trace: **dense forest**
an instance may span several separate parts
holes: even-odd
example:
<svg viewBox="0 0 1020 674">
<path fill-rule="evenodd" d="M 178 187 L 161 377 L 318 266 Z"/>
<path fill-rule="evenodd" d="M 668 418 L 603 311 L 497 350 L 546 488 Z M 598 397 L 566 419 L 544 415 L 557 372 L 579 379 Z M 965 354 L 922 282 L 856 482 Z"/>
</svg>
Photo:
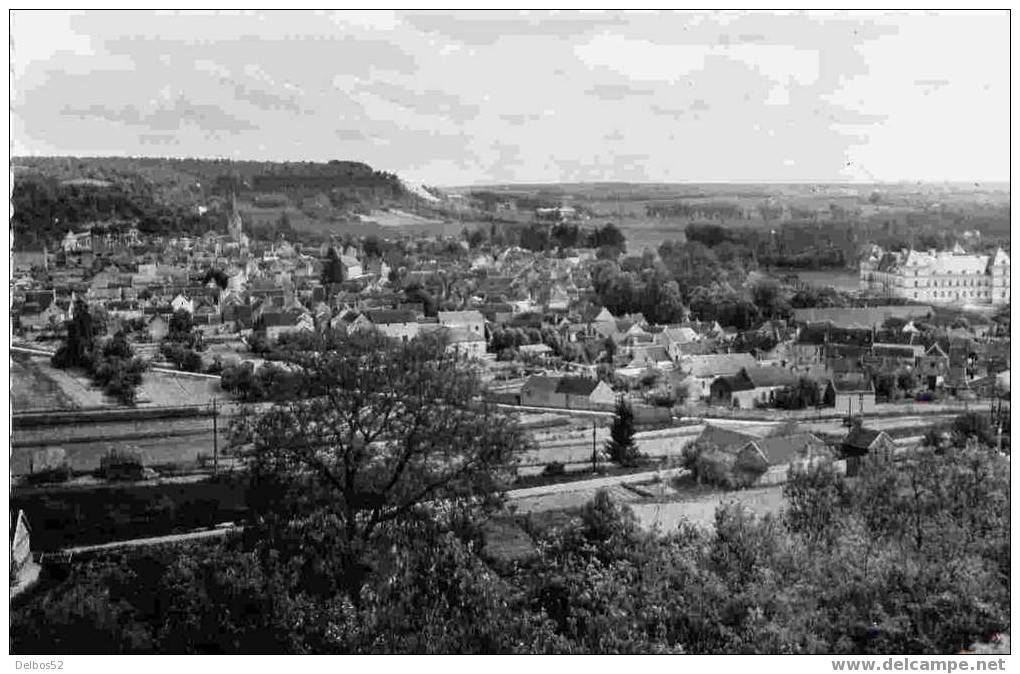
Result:
<svg viewBox="0 0 1020 674">
<path fill-rule="evenodd" d="M 146 158 L 32 158 L 14 158 L 13 223 L 16 246 L 26 250 L 59 240 L 68 230 L 95 221 L 135 220 L 143 233 L 199 233 L 223 227 L 223 215 L 209 208 L 236 194 L 239 198 L 255 200 L 270 195 L 297 203 L 308 197 L 324 194 L 339 213 L 386 205 L 399 205 L 413 199 L 395 174 L 377 171 L 359 162 L 238 162 L 221 160 Z"/>
</svg>

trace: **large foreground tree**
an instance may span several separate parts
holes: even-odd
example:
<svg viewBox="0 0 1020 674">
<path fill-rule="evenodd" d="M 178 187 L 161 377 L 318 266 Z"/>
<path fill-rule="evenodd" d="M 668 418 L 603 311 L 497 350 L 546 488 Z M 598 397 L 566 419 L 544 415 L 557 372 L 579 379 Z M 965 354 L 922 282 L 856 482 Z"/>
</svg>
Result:
<svg viewBox="0 0 1020 674">
<path fill-rule="evenodd" d="M 366 573 L 377 564 L 378 542 L 391 539 L 393 527 L 418 519 L 471 518 L 500 502 L 502 490 L 512 476 L 513 459 L 528 446 L 526 437 L 513 420 L 482 400 L 480 380 L 438 340 L 425 338 L 399 343 L 371 333 L 322 344 L 320 349 L 285 353 L 286 366 L 297 376 L 297 397 L 242 419 L 240 431 L 247 443 L 252 485 L 250 496 L 255 529 L 276 548 L 292 548 L 303 560 L 303 573 L 324 591 L 357 590 Z M 344 567 L 345 579 L 324 571 Z"/>
</svg>

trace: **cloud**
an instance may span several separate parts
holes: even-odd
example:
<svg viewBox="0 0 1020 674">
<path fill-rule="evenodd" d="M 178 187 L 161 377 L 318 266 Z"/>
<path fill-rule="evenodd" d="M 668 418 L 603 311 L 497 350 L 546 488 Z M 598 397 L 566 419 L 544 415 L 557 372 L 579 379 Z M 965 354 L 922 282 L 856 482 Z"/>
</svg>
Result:
<svg viewBox="0 0 1020 674">
<path fill-rule="evenodd" d="M 539 113 L 506 113 L 498 115 L 499 119 L 507 122 L 515 126 L 519 126 L 542 119 L 543 115 Z"/>
<path fill-rule="evenodd" d="M 122 107 L 109 107 L 97 104 L 81 107 L 65 106 L 61 111 L 62 115 L 92 118 L 139 127 L 152 131 L 178 131 L 182 126 L 191 125 L 204 131 L 235 133 L 259 128 L 249 120 L 224 112 L 219 106 L 188 101 L 183 95 L 179 95 L 169 103 L 161 103 L 148 109 L 130 105 Z"/>
<path fill-rule="evenodd" d="M 15 12 L 12 22 L 11 134 L 15 152 L 203 155 L 273 159 L 356 159 L 433 184 L 573 180 L 644 180 L 839 179 L 848 161 L 882 179 L 994 177 L 1008 173 L 1008 147 L 997 141 L 1008 131 L 1008 23 L 1001 15 L 701 12 L 278 12 Z"/>
<path fill-rule="evenodd" d="M 464 122 L 476 116 L 480 110 L 478 105 L 464 102 L 459 96 L 438 89 L 426 88 L 417 89 L 392 82 L 376 80 L 360 86 L 359 90 L 367 91 L 394 104 L 414 111 L 419 114 L 443 116 L 456 122 Z"/>
<path fill-rule="evenodd" d="M 478 46 L 491 45 L 505 38 L 513 36 L 539 36 L 565 40 L 587 34 L 601 27 L 618 27 L 626 24 L 626 18 L 618 12 L 559 12 L 537 11 L 465 11 L 453 13 L 425 12 L 402 13 L 402 19 L 408 24 L 423 32 L 437 35 L 466 44 Z"/>
<path fill-rule="evenodd" d="M 578 59 L 590 68 L 608 70 L 625 77 L 640 81 L 674 82 L 682 76 L 704 66 L 704 59 L 712 48 L 701 45 L 660 45 L 647 40 L 629 38 L 621 35 L 604 32 L 576 46 L 574 52 Z"/>
<path fill-rule="evenodd" d="M 333 133 L 339 138 L 344 141 L 360 141 L 368 139 L 364 132 L 355 128 L 350 129 L 336 129 Z"/>
<path fill-rule="evenodd" d="M 616 84 L 596 83 L 584 92 L 604 101 L 615 101 L 624 99 L 633 96 L 647 96 L 655 94 L 656 90 L 650 87 L 638 87 L 628 84 Z"/>
</svg>

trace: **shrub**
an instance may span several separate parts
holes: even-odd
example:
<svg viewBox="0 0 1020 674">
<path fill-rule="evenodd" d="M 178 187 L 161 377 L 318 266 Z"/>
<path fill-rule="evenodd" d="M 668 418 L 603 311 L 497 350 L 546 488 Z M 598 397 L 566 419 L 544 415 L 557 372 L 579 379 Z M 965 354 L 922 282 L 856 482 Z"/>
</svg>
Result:
<svg viewBox="0 0 1020 674">
<path fill-rule="evenodd" d="M 552 461 L 544 467 L 542 474 L 548 476 L 560 476 L 565 475 L 566 471 L 565 466 L 562 462 L 556 461 Z"/>
<path fill-rule="evenodd" d="M 73 476 L 73 472 L 70 466 L 66 463 L 61 465 L 35 472 L 25 476 L 25 480 L 30 484 L 57 483 L 69 481 Z"/>
</svg>

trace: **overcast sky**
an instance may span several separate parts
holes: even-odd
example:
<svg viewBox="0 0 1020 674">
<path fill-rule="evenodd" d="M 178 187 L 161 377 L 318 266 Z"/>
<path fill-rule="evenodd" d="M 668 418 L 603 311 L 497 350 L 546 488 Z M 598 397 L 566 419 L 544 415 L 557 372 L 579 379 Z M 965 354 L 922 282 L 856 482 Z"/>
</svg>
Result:
<svg viewBox="0 0 1020 674">
<path fill-rule="evenodd" d="M 245 159 L 353 159 L 432 185 L 569 181 L 1007 180 L 1009 175 L 1009 13 L 787 14 L 713 13 L 317 13 L 180 14 L 127 12 L 17 12 L 12 19 L 12 139 L 14 154 L 203 156 Z"/>
</svg>

